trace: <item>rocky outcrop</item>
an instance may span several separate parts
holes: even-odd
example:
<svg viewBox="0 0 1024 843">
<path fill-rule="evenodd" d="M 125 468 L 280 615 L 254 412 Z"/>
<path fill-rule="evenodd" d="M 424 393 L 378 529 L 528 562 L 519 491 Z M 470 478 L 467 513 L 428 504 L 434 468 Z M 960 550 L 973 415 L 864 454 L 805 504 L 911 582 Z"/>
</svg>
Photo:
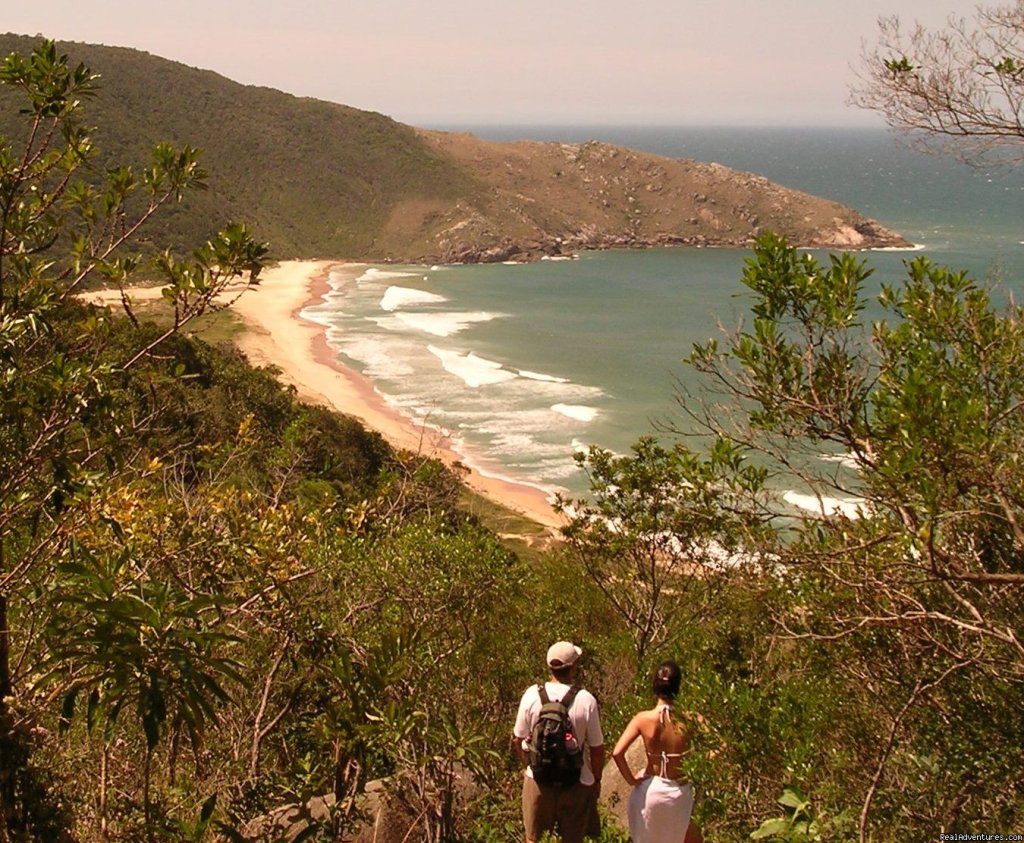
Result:
<svg viewBox="0 0 1024 843">
<path fill-rule="evenodd" d="M 351 843 L 400 843 L 421 839 L 415 836 L 416 815 L 388 794 L 383 782 L 371 782 L 360 799 L 357 813 L 364 819 L 344 837 Z M 304 803 L 285 806 L 248 824 L 243 830 L 244 838 L 255 843 L 294 843 L 307 839 L 319 829 L 329 829 L 335 802 L 333 795 L 314 798 Z M 622 831 L 628 830 L 628 801 L 632 788 L 625 782 L 613 761 L 609 760 L 604 768 L 600 801 L 604 825 L 610 824 Z M 637 741 L 627 750 L 626 761 L 634 771 L 643 769 L 647 761 L 642 741 Z M 460 779 L 458 800 L 461 804 L 480 795 L 479 787 L 467 772 Z"/>
<path fill-rule="evenodd" d="M 242 839 L 255 843 L 297 843 L 301 841 L 342 839 L 348 843 L 419 843 L 429 838 L 422 824 L 423 815 L 392 792 L 394 781 L 371 780 L 344 813 L 343 832 L 339 838 L 332 832 L 338 825 L 338 803 L 333 793 L 314 797 L 304 802 L 286 805 L 250 821 L 241 830 Z M 467 804 L 481 797 L 481 787 L 468 770 L 459 767 L 453 782 L 455 811 L 464 811 Z"/>
<path fill-rule="evenodd" d="M 609 761 L 604 767 L 600 803 L 604 809 L 605 824 L 612 823 L 624 831 L 628 830 L 628 801 L 633 788 L 624 779 L 613 761 Z M 632 771 L 642 770 L 646 765 L 646 755 L 642 741 L 636 741 L 628 748 L 625 758 Z"/>
<path fill-rule="evenodd" d="M 406 241 L 432 244 L 432 249 L 416 258 L 433 262 L 458 263 L 529 260 L 595 249 L 643 248 L 668 245 L 746 247 L 767 229 L 784 236 L 794 245 L 842 250 L 911 245 L 895 232 L 841 204 L 778 185 L 758 175 L 734 170 L 718 164 L 672 159 L 593 141 L 581 144 L 523 142 L 498 144 L 468 135 L 422 131 L 421 135 L 439 155 L 455 162 L 470 172 L 478 188 L 446 209 L 433 207 L 415 236 Z M 406 228 L 410 223 L 408 212 L 401 215 Z"/>
<path fill-rule="evenodd" d="M 242 830 L 242 838 L 251 843 L 298 843 L 302 841 L 335 839 L 333 832 L 336 807 L 334 794 L 311 798 L 306 802 L 287 805 L 248 823 Z M 402 843 L 423 838 L 414 836 L 416 817 L 407 807 L 388 795 L 382 782 L 371 782 L 359 799 L 357 808 L 342 839 L 350 843 Z"/>
</svg>

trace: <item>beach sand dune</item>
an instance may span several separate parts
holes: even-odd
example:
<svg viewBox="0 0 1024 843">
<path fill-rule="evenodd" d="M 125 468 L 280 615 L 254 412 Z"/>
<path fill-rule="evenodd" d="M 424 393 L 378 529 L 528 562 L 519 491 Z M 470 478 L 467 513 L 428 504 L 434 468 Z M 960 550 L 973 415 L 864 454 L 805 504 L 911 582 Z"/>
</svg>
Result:
<svg viewBox="0 0 1024 843">
<path fill-rule="evenodd" d="M 328 344 L 323 327 L 301 317 L 303 308 L 319 302 L 329 288 L 328 277 L 333 277 L 335 283 L 354 283 L 366 265 L 331 261 L 286 261 L 263 270 L 259 285 L 238 295 L 231 307 L 248 328 L 234 341 L 254 365 L 277 367 L 282 382 L 293 386 L 301 400 L 322 404 L 361 420 L 366 426 L 380 433 L 395 447 L 440 460 L 449 465 L 466 465 L 440 432 L 421 426 L 389 406 L 362 374 L 342 364 Z M 554 531 L 566 522 L 553 509 L 547 495 L 540 489 L 489 476 L 470 468 L 464 479 L 468 486 L 487 498 Z M 89 300 L 116 306 L 120 299 L 119 290 L 88 294 Z M 137 300 L 159 297 L 159 288 L 144 287 L 129 290 L 130 297 Z"/>
</svg>

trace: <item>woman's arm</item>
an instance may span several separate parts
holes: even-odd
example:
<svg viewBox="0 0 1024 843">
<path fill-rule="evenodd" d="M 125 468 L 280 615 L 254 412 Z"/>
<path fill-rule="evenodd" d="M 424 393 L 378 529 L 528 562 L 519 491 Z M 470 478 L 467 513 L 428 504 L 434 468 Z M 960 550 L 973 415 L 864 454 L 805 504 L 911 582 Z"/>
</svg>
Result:
<svg viewBox="0 0 1024 843">
<path fill-rule="evenodd" d="M 616 743 L 612 753 L 612 757 L 624 779 L 630 786 L 637 786 L 640 782 L 629 768 L 625 756 L 628 749 L 640 735 L 639 720 L 639 715 L 635 715 L 629 723 Z"/>
</svg>

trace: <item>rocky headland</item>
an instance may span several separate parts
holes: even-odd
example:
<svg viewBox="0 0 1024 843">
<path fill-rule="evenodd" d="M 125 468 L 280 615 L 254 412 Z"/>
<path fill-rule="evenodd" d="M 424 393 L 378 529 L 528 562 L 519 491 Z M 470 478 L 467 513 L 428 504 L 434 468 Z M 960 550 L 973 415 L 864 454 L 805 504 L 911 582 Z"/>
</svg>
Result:
<svg viewBox="0 0 1024 843">
<path fill-rule="evenodd" d="M 716 164 L 668 158 L 595 141 L 579 144 L 528 142 L 494 143 L 466 134 L 420 131 L 420 135 L 442 156 L 454 161 L 473 175 L 479 189 L 447 206 L 401 203 L 395 210 L 388 227 L 409 228 L 410 241 L 420 240 L 429 230 L 434 249 L 420 257 L 434 263 L 524 260 L 571 254 L 579 250 L 680 245 L 700 247 L 747 247 L 763 231 L 772 230 L 796 245 L 841 250 L 911 246 L 898 234 L 842 204 L 778 185 L 761 176 Z"/>
</svg>

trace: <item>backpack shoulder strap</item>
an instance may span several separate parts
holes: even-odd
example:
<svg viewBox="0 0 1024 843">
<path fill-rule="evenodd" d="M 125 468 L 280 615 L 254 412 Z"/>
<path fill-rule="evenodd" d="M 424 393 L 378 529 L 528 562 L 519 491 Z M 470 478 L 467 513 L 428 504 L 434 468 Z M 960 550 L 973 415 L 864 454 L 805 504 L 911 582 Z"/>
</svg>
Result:
<svg viewBox="0 0 1024 843">
<path fill-rule="evenodd" d="M 568 710 L 571 706 L 577 694 L 578 689 L 572 685 L 559 702 Z"/>
<path fill-rule="evenodd" d="M 542 705 L 547 705 L 550 701 L 544 683 L 538 683 L 538 691 L 540 700 Z"/>
</svg>

